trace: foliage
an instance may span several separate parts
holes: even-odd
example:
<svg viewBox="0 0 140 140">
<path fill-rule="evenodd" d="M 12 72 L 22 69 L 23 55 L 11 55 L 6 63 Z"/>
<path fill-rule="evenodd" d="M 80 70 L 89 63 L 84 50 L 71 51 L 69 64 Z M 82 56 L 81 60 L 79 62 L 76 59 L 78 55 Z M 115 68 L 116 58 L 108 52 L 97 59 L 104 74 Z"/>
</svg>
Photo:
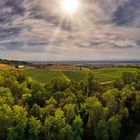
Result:
<svg viewBox="0 0 140 140">
<path fill-rule="evenodd" d="M 96 75 L 98 73 L 92 74 L 94 73 L 87 74 L 87 77 L 83 80 L 78 82 L 78 80 L 74 81 L 59 79 L 48 80 L 46 83 L 41 83 L 23 75 L 21 72 L 12 70 L 13 71 L 2 71 L 0 74 L 0 139 L 7 140 L 77 140 L 82 140 L 86 139 L 91 140 L 118 140 L 125 139 L 125 135 L 127 132 L 131 132 L 131 128 L 134 128 L 135 124 L 140 124 L 140 72 L 134 73 L 128 73 L 130 72 L 123 73 L 122 78 L 116 80 L 112 85 L 104 86 L 97 80 Z M 98 74 L 102 72 L 100 69 Z M 103 70 L 108 73 L 106 69 Z M 114 72 L 112 68 L 110 71 Z"/>
</svg>

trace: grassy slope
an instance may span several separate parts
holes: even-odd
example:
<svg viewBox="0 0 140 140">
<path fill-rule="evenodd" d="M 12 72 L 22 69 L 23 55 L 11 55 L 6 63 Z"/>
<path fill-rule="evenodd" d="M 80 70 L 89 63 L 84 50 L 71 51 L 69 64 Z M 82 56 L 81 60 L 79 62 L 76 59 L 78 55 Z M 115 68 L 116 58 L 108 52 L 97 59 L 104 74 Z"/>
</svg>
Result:
<svg viewBox="0 0 140 140">
<path fill-rule="evenodd" d="M 42 82 L 46 82 L 56 79 L 60 79 L 68 81 L 71 81 L 67 78 L 69 77 L 67 77 L 62 73 L 64 72 L 58 71 L 50 71 L 43 69 L 29 69 L 31 70 L 26 70 L 25 69 L 24 74 L 31 77 L 35 80 Z"/>
<path fill-rule="evenodd" d="M 85 72 L 77 71 L 73 72 L 69 71 L 64 71 L 66 72 L 63 72 L 68 78 L 72 80 L 79 81 L 87 79 L 88 73 L 89 72 Z"/>
<path fill-rule="evenodd" d="M 97 79 L 101 81 L 113 81 L 113 80 L 121 77 L 123 72 L 132 72 L 133 73 L 137 71 L 137 69 L 135 68 L 104 68 L 100 69 L 94 70 L 94 74 Z"/>
<path fill-rule="evenodd" d="M 80 70 L 74 71 L 62 71 L 55 69 L 57 70 L 50 71 L 52 70 L 38 69 L 29 69 L 31 70 L 26 70 L 24 71 L 25 75 L 30 76 L 35 80 L 37 80 L 41 82 L 45 82 L 55 79 L 60 79 L 68 81 L 73 80 L 78 81 L 86 79 L 88 75 L 89 71 L 90 70 L 85 71 L 87 70 L 78 71 Z M 92 71 L 95 77 L 96 78 L 101 81 L 103 82 L 107 82 L 112 81 L 118 78 L 120 78 L 123 72 L 132 72 L 132 73 L 137 71 L 137 69 L 135 68 L 103 68 L 101 69 L 97 69 Z"/>
</svg>

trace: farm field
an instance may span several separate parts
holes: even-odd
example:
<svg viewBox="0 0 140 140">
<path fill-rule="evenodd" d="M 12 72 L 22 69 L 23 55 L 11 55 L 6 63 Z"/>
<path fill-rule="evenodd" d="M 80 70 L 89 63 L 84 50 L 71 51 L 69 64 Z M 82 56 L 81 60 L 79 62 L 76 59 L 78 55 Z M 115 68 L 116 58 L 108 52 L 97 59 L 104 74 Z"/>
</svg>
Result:
<svg viewBox="0 0 140 140">
<path fill-rule="evenodd" d="M 66 76 L 65 75 L 63 72 L 59 71 L 54 71 L 42 69 L 29 69 L 31 70 L 27 70 L 23 71 L 24 74 L 33 78 L 33 80 L 35 80 L 41 82 L 48 82 L 52 80 L 57 79 L 69 81 L 69 78 Z"/>
<path fill-rule="evenodd" d="M 98 79 L 100 81 L 104 81 L 104 82 L 108 81 L 112 81 L 116 79 L 121 78 L 123 72 L 128 72 L 135 73 L 137 70 L 137 68 L 119 68 L 113 67 L 115 68 L 100 68 L 102 69 L 93 70 L 93 72 L 97 80 Z"/>
<path fill-rule="evenodd" d="M 24 74 L 33 78 L 33 80 L 36 80 L 40 82 L 47 82 L 55 79 L 59 79 L 69 81 L 73 80 L 78 81 L 84 80 L 87 79 L 89 72 L 93 74 L 97 80 L 101 81 L 102 82 L 109 82 L 119 78 L 121 78 L 123 72 L 131 72 L 133 73 L 137 71 L 137 69 L 135 68 L 104 68 L 92 70 L 86 69 L 80 71 L 79 69 L 74 71 L 75 70 L 70 71 L 68 68 L 68 71 L 65 67 L 65 70 L 57 69 L 57 68 L 52 70 L 42 69 L 32 69 L 24 70 L 23 72 Z"/>
<path fill-rule="evenodd" d="M 11 68 L 11 66 L 4 64 L 0 64 L 0 70 L 7 70 Z"/>
</svg>

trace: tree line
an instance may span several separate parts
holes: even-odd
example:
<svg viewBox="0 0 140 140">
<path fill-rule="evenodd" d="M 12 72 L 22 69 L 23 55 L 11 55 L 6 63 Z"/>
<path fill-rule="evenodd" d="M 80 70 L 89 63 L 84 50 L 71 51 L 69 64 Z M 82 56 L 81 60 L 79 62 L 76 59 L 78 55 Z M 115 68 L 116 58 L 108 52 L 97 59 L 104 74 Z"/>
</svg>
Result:
<svg viewBox="0 0 140 140">
<path fill-rule="evenodd" d="M 27 65 L 31 66 L 34 65 L 28 62 L 22 61 L 13 60 L 1 59 L 0 57 L 0 63 L 4 64 L 13 65 Z"/>
</svg>

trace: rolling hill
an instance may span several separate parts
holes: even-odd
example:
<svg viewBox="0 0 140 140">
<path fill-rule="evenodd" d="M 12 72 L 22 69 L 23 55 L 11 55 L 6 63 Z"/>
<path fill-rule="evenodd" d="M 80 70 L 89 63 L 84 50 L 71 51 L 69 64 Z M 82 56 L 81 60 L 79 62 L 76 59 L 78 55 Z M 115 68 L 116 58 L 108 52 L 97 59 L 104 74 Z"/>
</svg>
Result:
<svg viewBox="0 0 140 140">
<path fill-rule="evenodd" d="M 131 72 L 133 73 L 137 71 L 137 69 L 135 68 L 100 68 L 102 69 L 89 70 L 85 70 L 85 69 L 81 71 L 79 70 L 71 70 L 73 71 L 67 70 L 60 70 L 55 69 L 51 70 L 43 69 L 28 69 L 23 71 L 24 74 L 33 78 L 33 80 L 36 80 L 40 82 L 47 82 L 55 79 L 59 79 L 69 81 L 73 80 L 78 81 L 84 80 L 87 79 L 89 72 L 93 74 L 96 79 L 102 82 L 107 82 L 112 81 L 118 78 L 121 78 L 123 72 Z"/>
</svg>

